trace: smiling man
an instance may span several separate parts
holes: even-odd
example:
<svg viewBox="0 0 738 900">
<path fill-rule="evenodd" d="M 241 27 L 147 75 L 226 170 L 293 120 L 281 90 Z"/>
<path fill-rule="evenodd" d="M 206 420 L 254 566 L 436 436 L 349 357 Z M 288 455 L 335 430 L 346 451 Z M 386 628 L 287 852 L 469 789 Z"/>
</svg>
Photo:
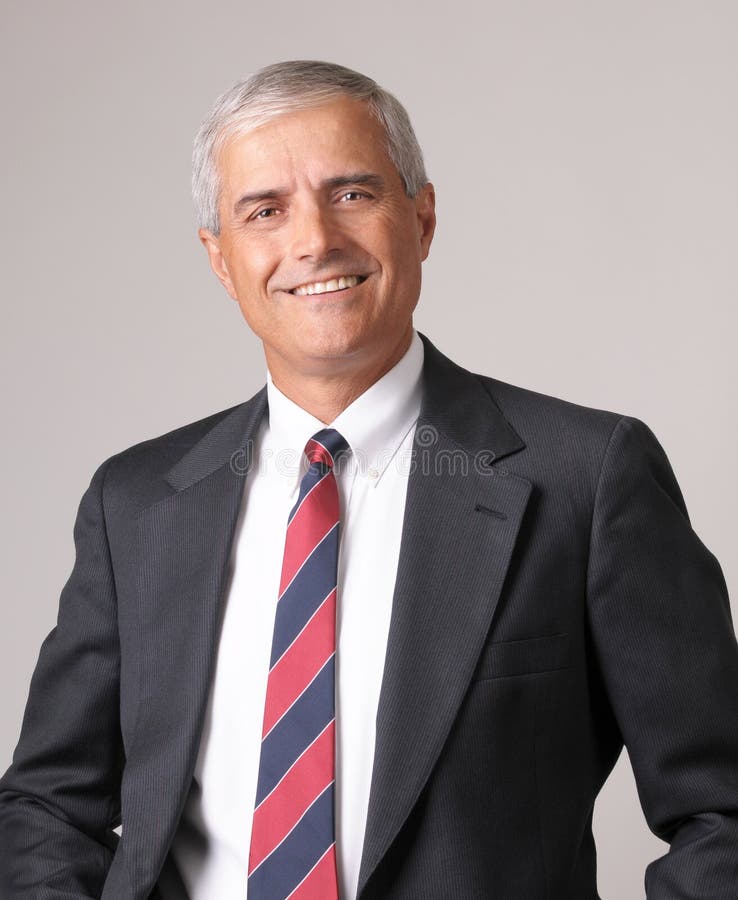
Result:
<svg viewBox="0 0 738 900">
<path fill-rule="evenodd" d="M 299 61 L 275 64 L 238 84 L 220 98 L 196 138 L 193 184 L 202 241 L 214 272 L 264 346 L 266 384 L 240 405 L 122 451 L 99 465 L 81 502 L 75 529 L 76 562 L 61 596 L 58 623 L 42 647 L 13 764 L 0 782 L 0 894 L 4 900 L 350 900 L 597 900 L 596 855 L 591 826 L 594 800 L 626 744 L 649 827 L 672 846 L 645 871 L 649 900 L 729 900 L 738 894 L 738 656 L 725 583 L 718 562 L 695 534 L 666 455 L 648 426 L 634 417 L 585 407 L 469 372 L 446 357 L 412 325 L 435 224 L 434 196 L 408 116 L 397 100 L 365 76 L 334 64 Z"/>
<path fill-rule="evenodd" d="M 413 335 L 412 314 L 420 296 L 421 262 L 427 257 L 435 225 L 433 185 L 424 182 L 410 196 L 397 168 L 388 155 L 384 129 L 366 103 L 341 94 L 314 107 L 299 109 L 241 133 L 239 128 L 217 149 L 220 184 L 217 226 L 199 230 L 214 271 L 232 298 L 238 301 L 246 321 L 263 342 L 267 365 L 279 390 L 317 417 L 328 423 L 405 356 Z"/>
</svg>

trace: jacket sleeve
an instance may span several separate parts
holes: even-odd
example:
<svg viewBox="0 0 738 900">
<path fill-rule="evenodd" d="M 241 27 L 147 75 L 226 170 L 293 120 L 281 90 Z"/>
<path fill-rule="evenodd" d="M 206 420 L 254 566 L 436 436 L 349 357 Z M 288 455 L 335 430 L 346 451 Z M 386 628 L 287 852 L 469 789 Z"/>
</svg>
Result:
<svg viewBox="0 0 738 900">
<path fill-rule="evenodd" d="M 588 572 L 588 611 L 592 637 L 603 681 L 632 763 L 642 808 L 651 831 L 670 844 L 670 851 L 647 866 L 645 881 L 648 900 L 736 900 L 738 896 L 738 654 L 726 586 L 718 561 L 692 530 L 682 495 L 666 455 L 651 430 L 638 419 L 623 416 L 614 428 L 603 462 L 594 504 Z"/>
<path fill-rule="evenodd" d="M 103 487 L 109 459 L 96 470 L 80 504 L 74 528 L 76 559 L 60 598 L 57 624 L 43 643 L 31 683 L 20 739 L 11 766 L 0 781 L 0 896 L 5 900 L 80 900 L 100 897 L 118 838 L 113 829 L 120 822 L 119 791 L 123 759 L 119 720 L 119 652 L 115 590 L 103 509 Z"/>
</svg>

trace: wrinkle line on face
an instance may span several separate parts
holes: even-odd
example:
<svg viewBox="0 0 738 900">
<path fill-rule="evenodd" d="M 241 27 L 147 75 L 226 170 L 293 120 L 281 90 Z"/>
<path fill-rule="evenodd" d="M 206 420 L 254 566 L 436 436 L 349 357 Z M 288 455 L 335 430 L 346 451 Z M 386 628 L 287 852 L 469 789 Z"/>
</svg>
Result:
<svg viewBox="0 0 738 900">
<path fill-rule="evenodd" d="M 367 187 L 379 192 L 383 190 L 385 185 L 384 179 L 377 173 L 363 172 L 335 176 L 323 180 L 320 185 L 320 189 L 324 191 L 332 191 L 343 187 L 356 186 Z M 269 200 L 280 200 L 289 194 L 289 189 L 284 187 L 252 191 L 242 195 L 233 206 L 233 216 L 237 219 L 248 206 Z"/>
</svg>

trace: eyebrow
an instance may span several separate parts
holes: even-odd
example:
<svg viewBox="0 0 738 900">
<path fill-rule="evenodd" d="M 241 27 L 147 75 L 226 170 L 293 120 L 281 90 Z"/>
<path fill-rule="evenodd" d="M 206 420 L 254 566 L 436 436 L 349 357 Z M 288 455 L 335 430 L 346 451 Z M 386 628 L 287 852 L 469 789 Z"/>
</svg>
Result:
<svg viewBox="0 0 738 900">
<path fill-rule="evenodd" d="M 321 188 L 332 190 L 351 185 L 358 185 L 370 187 L 376 190 L 382 190 L 385 184 L 384 179 L 375 173 L 365 172 L 355 172 L 344 175 L 331 177 L 321 182 Z M 272 188 L 247 193 L 242 195 L 233 206 L 233 213 L 236 217 L 246 206 L 267 200 L 278 199 L 288 193 L 287 188 Z"/>
</svg>

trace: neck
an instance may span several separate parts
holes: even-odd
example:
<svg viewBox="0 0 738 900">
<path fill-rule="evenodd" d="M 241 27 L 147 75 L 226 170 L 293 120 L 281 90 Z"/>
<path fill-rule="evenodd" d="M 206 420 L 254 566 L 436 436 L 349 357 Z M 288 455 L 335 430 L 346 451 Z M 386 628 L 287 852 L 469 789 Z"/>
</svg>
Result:
<svg viewBox="0 0 738 900">
<path fill-rule="evenodd" d="M 347 372 L 298 372 L 266 358 L 273 383 L 285 396 L 326 425 L 330 423 L 358 397 L 394 367 L 408 350 L 413 336 L 412 324 L 392 351 L 358 370 Z"/>
</svg>

